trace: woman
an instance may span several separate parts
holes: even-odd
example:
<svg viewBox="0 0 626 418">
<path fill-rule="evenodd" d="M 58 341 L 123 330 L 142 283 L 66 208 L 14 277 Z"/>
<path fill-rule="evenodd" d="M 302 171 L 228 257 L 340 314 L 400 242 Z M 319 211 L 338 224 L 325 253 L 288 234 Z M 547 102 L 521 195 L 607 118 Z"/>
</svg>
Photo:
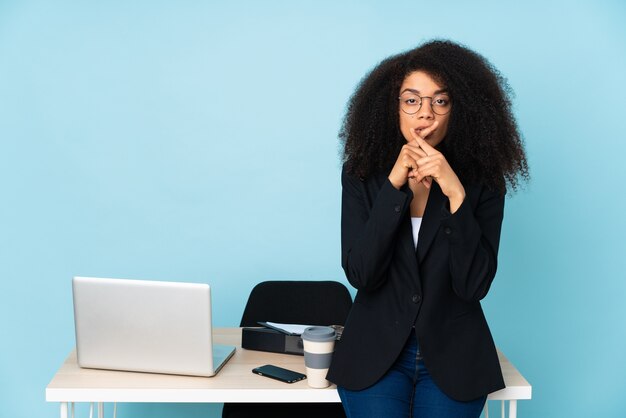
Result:
<svg viewBox="0 0 626 418">
<path fill-rule="evenodd" d="M 526 157 L 508 97 L 506 83 L 483 57 L 451 41 L 433 41 L 407 52 L 386 59 L 362 80 L 349 104 L 340 136 L 344 143 L 344 164 L 342 176 L 342 265 L 349 281 L 358 291 L 340 342 L 337 346 L 327 378 L 336 383 L 347 417 L 479 417 L 488 394 L 504 387 L 496 349 L 480 305 L 496 273 L 497 257 L 506 191 L 529 179 Z"/>
</svg>

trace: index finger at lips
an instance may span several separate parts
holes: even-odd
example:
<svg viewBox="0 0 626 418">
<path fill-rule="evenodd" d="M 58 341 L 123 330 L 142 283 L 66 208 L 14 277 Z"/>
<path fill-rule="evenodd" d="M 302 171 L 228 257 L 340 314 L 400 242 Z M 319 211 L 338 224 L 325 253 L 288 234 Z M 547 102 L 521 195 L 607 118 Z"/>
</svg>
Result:
<svg viewBox="0 0 626 418">
<path fill-rule="evenodd" d="M 435 131 L 439 124 L 436 120 L 431 126 L 423 130 L 420 135 L 415 134 L 414 136 L 415 140 L 428 156 L 429 155 L 436 152 L 436 150 L 426 142 L 425 138 L 429 135 L 434 131 Z"/>
<path fill-rule="evenodd" d="M 434 121 L 432 125 L 422 131 L 420 136 L 422 138 L 424 138 L 431 134 L 432 132 L 436 130 L 439 124 L 439 122 L 438 121 Z"/>
<path fill-rule="evenodd" d="M 418 142 L 419 138 L 420 140 L 421 138 L 417 132 L 417 130 L 415 129 L 410 129 L 410 133 L 414 141 L 414 142 Z"/>
<path fill-rule="evenodd" d="M 425 140 L 418 136 L 415 141 L 419 146 L 420 149 L 424 155 L 425 156 L 426 156 L 430 155 L 432 151 L 431 152 L 432 147 L 431 147 L 427 144 Z"/>
</svg>

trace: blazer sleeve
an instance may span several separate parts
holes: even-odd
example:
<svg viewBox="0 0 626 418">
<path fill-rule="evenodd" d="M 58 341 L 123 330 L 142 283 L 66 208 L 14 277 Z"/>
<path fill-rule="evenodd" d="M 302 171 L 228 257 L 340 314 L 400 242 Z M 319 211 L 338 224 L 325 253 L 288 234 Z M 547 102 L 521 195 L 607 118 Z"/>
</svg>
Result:
<svg viewBox="0 0 626 418">
<path fill-rule="evenodd" d="M 362 180 L 346 173 L 344 168 L 342 172 L 342 213 L 341 217 L 342 265 L 348 280 L 356 289 L 367 291 L 374 290 L 384 283 L 386 278 L 386 273 L 392 258 L 395 238 L 400 224 L 410 205 L 410 197 L 406 192 L 396 189 L 386 177 L 377 194 L 373 199 L 368 196 L 371 189 L 365 182 L 374 180 Z"/>
<path fill-rule="evenodd" d="M 475 209 L 467 197 L 456 212 L 452 215 L 445 206 L 442 211 L 442 226 L 449 241 L 449 266 L 453 290 L 461 298 L 470 301 L 478 301 L 486 296 L 496 273 L 497 265 L 497 259 L 504 208 L 504 197 L 494 192 L 483 189 Z"/>
</svg>

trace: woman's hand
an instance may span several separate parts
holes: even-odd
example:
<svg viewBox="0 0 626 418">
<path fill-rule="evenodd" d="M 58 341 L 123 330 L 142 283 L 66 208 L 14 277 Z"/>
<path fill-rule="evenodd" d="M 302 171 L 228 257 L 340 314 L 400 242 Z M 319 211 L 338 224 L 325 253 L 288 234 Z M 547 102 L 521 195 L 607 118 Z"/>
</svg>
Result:
<svg viewBox="0 0 626 418">
<path fill-rule="evenodd" d="M 443 154 L 427 143 L 423 138 L 427 136 L 430 132 L 424 134 L 422 131 L 422 136 L 418 135 L 414 130 L 410 130 L 415 140 L 413 142 L 418 146 L 424 155 L 415 161 L 417 166 L 415 178 L 418 182 L 429 177 L 435 180 L 439 185 L 442 191 L 448 198 L 450 202 L 450 212 L 453 213 L 460 207 L 465 197 L 465 190 L 457 175 L 450 166 Z"/>
<path fill-rule="evenodd" d="M 407 182 L 409 178 L 414 178 L 418 177 L 417 167 L 418 169 L 418 160 L 427 156 L 426 152 L 422 149 L 416 141 L 411 141 L 402 147 L 396 162 L 391 172 L 388 177 L 393 186 L 397 189 L 399 189 Z M 425 137 L 434 131 L 438 127 L 438 123 L 436 120 L 433 125 L 423 131 L 422 134 Z M 430 188 L 432 181 L 430 177 L 423 176 L 419 181 L 423 183 L 425 187 Z"/>
</svg>

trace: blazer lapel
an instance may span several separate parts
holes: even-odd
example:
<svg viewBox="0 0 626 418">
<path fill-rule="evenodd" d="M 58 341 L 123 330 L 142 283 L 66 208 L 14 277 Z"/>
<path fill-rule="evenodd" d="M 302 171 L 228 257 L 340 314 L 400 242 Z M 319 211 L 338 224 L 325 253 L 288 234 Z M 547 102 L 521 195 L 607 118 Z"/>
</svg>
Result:
<svg viewBox="0 0 626 418">
<path fill-rule="evenodd" d="M 446 197 L 442 192 L 437 183 L 433 181 L 427 202 L 422 222 L 420 228 L 417 249 L 417 254 L 419 262 L 423 260 L 440 226 L 441 214 L 441 210 L 445 202 Z"/>
<path fill-rule="evenodd" d="M 410 214 L 408 214 L 403 220 L 399 230 L 398 237 L 402 247 L 405 259 L 407 260 L 410 265 L 409 267 L 416 276 L 419 274 L 417 260 L 415 256 L 415 249 L 412 232 L 412 224 L 410 218 Z"/>
<path fill-rule="evenodd" d="M 409 208 L 400 226 L 398 233 L 398 237 L 403 253 L 403 257 L 408 263 L 408 267 L 411 272 L 411 277 L 419 277 L 419 270 L 417 260 L 415 256 L 415 249 L 412 232 L 412 225 L 410 217 L 410 210 Z M 407 183 L 400 189 L 409 195 L 408 196 L 410 202 L 413 198 L 413 194 Z"/>
</svg>

